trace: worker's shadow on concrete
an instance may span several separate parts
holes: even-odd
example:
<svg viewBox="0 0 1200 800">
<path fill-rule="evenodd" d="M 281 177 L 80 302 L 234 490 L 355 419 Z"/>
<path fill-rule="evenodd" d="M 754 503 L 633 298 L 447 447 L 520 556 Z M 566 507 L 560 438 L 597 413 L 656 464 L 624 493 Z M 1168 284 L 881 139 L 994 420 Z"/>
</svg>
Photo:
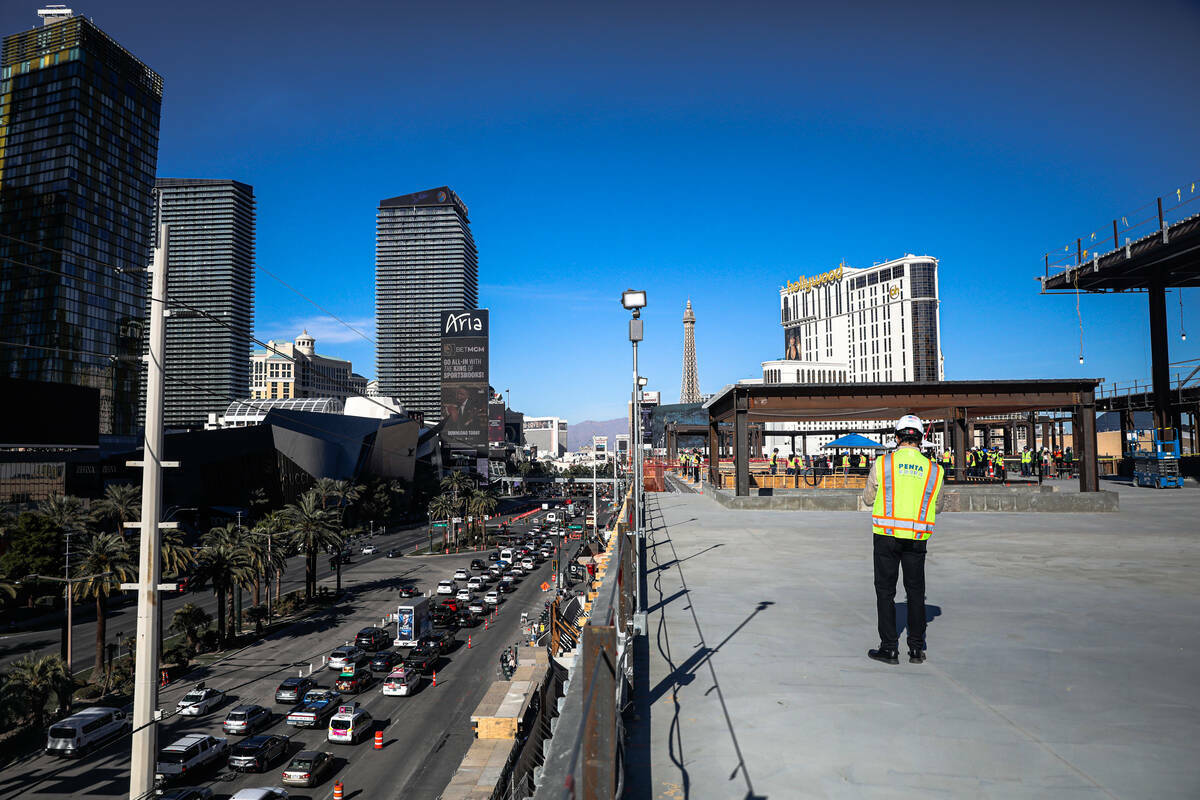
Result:
<svg viewBox="0 0 1200 800">
<path fill-rule="evenodd" d="M 897 631 L 898 635 L 903 634 L 907 626 L 907 618 L 908 610 L 906 602 L 898 602 L 896 605 Z M 936 605 L 932 605 L 927 603 L 925 607 L 927 624 L 942 614 L 942 609 Z"/>
</svg>

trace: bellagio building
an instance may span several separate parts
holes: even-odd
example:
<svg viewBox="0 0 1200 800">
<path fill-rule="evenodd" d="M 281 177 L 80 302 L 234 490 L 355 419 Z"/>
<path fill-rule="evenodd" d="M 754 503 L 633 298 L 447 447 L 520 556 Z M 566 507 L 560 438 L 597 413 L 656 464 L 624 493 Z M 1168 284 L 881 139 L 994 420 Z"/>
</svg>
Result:
<svg viewBox="0 0 1200 800">
<path fill-rule="evenodd" d="M 925 382 L 945 379 L 941 350 L 937 258 L 909 255 L 866 268 L 839 267 L 819 275 L 802 277 L 780 288 L 780 321 L 784 334 L 784 359 L 762 362 L 763 383 Z M 772 430 L 829 430 L 836 427 L 853 427 L 855 423 L 809 422 L 772 425 Z M 808 437 L 809 452 L 835 437 Z M 889 421 L 856 423 L 858 428 L 885 428 Z M 768 447 L 784 446 L 768 437 Z"/>
<path fill-rule="evenodd" d="M 366 378 L 353 372 L 351 362 L 315 354 L 315 339 L 305 331 L 293 342 L 269 341 L 267 350 L 255 351 L 251 357 L 251 399 L 323 398 L 344 398 L 352 396 L 366 396 L 367 383 Z"/>
</svg>

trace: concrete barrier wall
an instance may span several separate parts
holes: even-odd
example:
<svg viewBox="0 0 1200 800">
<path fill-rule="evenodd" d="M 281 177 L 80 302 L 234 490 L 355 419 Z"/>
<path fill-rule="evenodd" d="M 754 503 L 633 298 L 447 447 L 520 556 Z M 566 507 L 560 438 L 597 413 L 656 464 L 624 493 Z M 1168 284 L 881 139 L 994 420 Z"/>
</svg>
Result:
<svg viewBox="0 0 1200 800">
<path fill-rule="evenodd" d="M 1118 512 L 1119 508 L 1118 492 L 1108 490 L 1084 493 L 1062 493 L 1049 486 L 1040 488 L 980 486 L 944 489 L 947 496 L 945 512 L 1038 512 L 1063 513 Z M 732 509 L 804 511 L 869 511 L 861 501 L 861 491 L 836 489 L 812 491 L 763 490 L 768 493 L 739 497 L 727 489 L 717 489 L 705 483 L 706 492 L 722 505 Z"/>
</svg>

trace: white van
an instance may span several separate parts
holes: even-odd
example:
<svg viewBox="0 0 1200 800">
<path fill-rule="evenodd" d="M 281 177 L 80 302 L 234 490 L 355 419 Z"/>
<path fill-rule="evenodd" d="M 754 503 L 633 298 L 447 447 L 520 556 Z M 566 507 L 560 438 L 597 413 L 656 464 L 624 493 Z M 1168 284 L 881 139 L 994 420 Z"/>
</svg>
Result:
<svg viewBox="0 0 1200 800">
<path fill-rule="evenodd" d="M 549 524 L 553 524 L 558 522 L 558 515 L 554 512 L 548 512 L 545 517 L 545 522 Z"/>
<path fill-rule="evenodd" d="M 512 563 L 513 557 L 513 553 L 512 549 L 504 549 L 499 552 L 500 560 L 505 562 Z"/>
<path fill-rule="evenodd" d="M 130 724 L 124 712 L 118 709 L 109 707 L 93 707 L 81 711 L 52 725 L 48 730 L 46 750 L 47 754 L 68 757 L 79 757 L 129 730 Z"/>
</svg>

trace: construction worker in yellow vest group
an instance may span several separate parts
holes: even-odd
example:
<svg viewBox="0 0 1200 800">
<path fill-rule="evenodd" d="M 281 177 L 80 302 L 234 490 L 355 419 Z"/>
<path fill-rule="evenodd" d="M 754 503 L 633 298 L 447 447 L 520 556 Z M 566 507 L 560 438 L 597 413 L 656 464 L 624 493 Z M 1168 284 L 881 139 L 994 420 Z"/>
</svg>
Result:
<svg viewBox="0 0 1200 800">
<path fill-rule="evenodd" d="M 770 475 L 776 475 L 777 471 L 779 452 L 778 448 L 774 448 L 770 460 Z"/>
<path fill-rule="evenodd" d="M 1030 477 L 1032 473 L 1032 461 L 1033 455 L 1028 445 L 1026 445 L 1021 453 L 1021 473 L 1022 477 Z"/>
<path fill-rule="evenodd" d="M 922 663 L 925 658 L 925 562 L 927 543 L 934 529 L 936 513 L 944 503 L 942 492 L 945 469 L 922 455 L 919 449 L 924 435 L 924 424 L 916 415 L 904 415 L 895 425 L 897 445 L 893 451 L 877 458 L 869 473 L 862 497 L 864 503 L 872 507 L 874 582 L 877 600 L 879 648 L 867 651 L 871 659 L 890 664 L 899 664 L 898 638 L 894 600 L 898 575 L 901 567 L 907 600 L 907 639 L 910 663 Z"/>
</svg>

